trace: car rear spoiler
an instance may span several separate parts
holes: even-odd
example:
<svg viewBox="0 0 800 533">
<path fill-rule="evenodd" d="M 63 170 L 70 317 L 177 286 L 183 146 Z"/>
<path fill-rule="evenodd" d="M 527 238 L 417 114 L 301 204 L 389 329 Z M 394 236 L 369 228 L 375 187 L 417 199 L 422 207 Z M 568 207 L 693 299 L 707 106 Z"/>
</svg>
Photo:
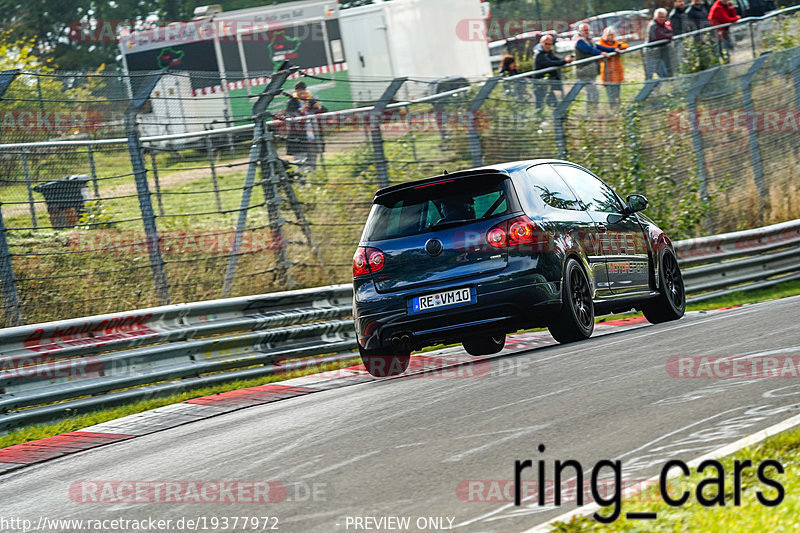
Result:
<svg viewBox="0 0 800 533">
<path fill-rule="evenodd" d="M 489 168 L 481 169 L 468 170 L 445 174 L 425 179 L 407 182 L 380 189 L 375 193 L 374 200 L 378 199 L 397 192 L 444 180 L 452 180 L 484 175 L 483 176 L 490 175 L 508 177 L 509 173 L 505 170 Z"/>
</svg>

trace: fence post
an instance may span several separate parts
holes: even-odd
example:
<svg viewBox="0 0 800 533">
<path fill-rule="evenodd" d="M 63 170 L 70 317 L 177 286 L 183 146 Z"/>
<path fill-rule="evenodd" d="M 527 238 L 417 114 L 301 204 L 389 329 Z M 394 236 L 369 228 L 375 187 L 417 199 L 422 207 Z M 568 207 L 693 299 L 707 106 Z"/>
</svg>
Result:
<svg viewBox="0 0 800 533">
<path fill-rule="evenodd" d="M 5 312 L 6 320 L 6 327 L 19 326 L 24 324 L 20 309 L 15 277 L 12 266 L 11 256 L 6 234 L 6 229 L 2 213 L 2 202 L 0 202 L 0 272 Z"/>
<path fill-rule="evenodd" d="M 21 71 L 20 69 L 13 69 L 11 70 L 0 71 L 0 99 L 11 84 Z"/>
<path fill-rule="evenodd" d="M 578 95 L 586 83 L 584 80 L 578 80 L 569 92 L 555 108 L 553 112 L 555 135 L 559 152 L 560 159 L 567 159 L 567 153 L 566 138 L 564 128 L 564 120 L 567 114 L 569 107 Z"/>
<path fill-rule="evenodd" d="M 222 212 L 222 210 L 220 194 L 215 165 L 215 159 L 213 145 L 210 132 L 205 139 L 206 148 L 209 160 L 212 180 L 215 196 L 216 207 L 218 212 Z"/>
<path fill-rule="evenodd" d="M 23 148 L 21 152 L 21 161 L 25 178 L 28 198 L 29 208 L 32 226 L 34 229 L 38 228 L 36 214 L 35 206 L 32 188 L 32 184 L 27 155 L 27 149 Z"/>
<path fill-rule="evenodd" d="M 404 82 L 409 78 L 406 77 L 393 79 L 373 108 L 369 113 L 369 129 L 371 140 L 373 146 L 374 158 L 379 188 L 389 187 L 388 165 L 385 154 L 383 141 L 380 127 L 382 120 L 382 114 L 386 107 L 391 101 Z"/>
<path fill-rule="evenodd" d="M 148 150 L 151 160 L 151 165 L 153 177 L 153 181 L 155 186 L 155 192 L 158 206 L 159 210 L 159 216 L 163 217 L 164 213 L 163 202 L 160 184 L 160 180 L 158 171 L 156 151 L 151 149 L 152 150 Z"/>
<path fill-rule="evenodd" d="M 270 172 L 278 174 L 278 184 L 285 194 L 297 220 L 298 220 L 307 243 L 311 248 L 320 264 L 321 268 L 325 269 L 325 260 L 313 236 L 310 225 L 307 220 L 303 211 L 301 203 L 297 197 L 286 172 L 286 166 L 283 161 L 279 158 L 273 142 L 273 136 L 272 132 L 268 132 L 266 139 L 266 158 L 270 165 Z M 329 272 L 333 279 L 333 272 Z"/>
<path fill-rule="evenodd" d="M 285 61 L 272 76 L 267 86 L 259 96 L 252 109 L 255 122 L 248 169 L 245 179 L 235 232 L 224 280 L 222 292 L 222 298 L 228 297 L 231 292 L 242 241 L 242 237 L 245 227 L 257 170 L 263 155 L 264 146 L 263 141 L 265 128 L 263 116 L 267 107 L 280 92 L 289 75 L 297 69 L 289 69 L 289 63 Z"/>
<path fill-rule="evenodd" d="M 795 96 L 796 108 L 800 112 L 800 51 L 798 51 L 793 57 L 791 61 L 791 70 L 793 78 L 793 84 Z"/>
<path fill-rule="evenodd" d="M 147 84 L 138 95 L 136 95 L 125 112 L 124 119 L 128 147 L 145 231 L 145 236 L 154 283 L 158 299 L 160 305 L 169 305 L 169 290 L 164 266 L 165 262 L 161 253 L 160 245 L 147 177 L 147 173 L 142 152 L 142 146 L 136 120 L 138 113 L 147 100 L 163 73 L 159 72 L 151 77 Z"/>
<path fill-rule="evenodd" d="M 691 134 L 694 151 L 698 162 L 698 176 L 700 180 L 700 195 L 703 200 L 708 199 L 706 167 L 702 137 L 699 127 L 699 120 L 697 110 L 697 100 L 700 94 L 705 87 L 717 73 L 722 68 L 718 66 L 707 70 L 699 74 L 696 82 L 689 90 L 687 96 L 689 115 L 691 123 Z"/>
<path fill-rule="evenodd" d="M 280 210 L 281 198 L 279 194 L 281 178 L 277 167 L 284 165 L 277 157 L 273 143 L 273 131 L 265 129 L 264 133 L 261 138 L 262 148 L 261 152 L 262 158 L 260 162 L 262 183 L 268 214 L 271 242 L 276 260 L 277 277 L 284 288 L 291 289 L 295 287 L 296 283 L 289 273 L 291 265 L 287 252 L 287 244 L 283 228 L 285 220 L 282 216 Z"/>
<path fill-rule="evenodd" d="M 93 184 L 94 193 L 95 199 L 100 198 L 99 192 L 94 154 L 93 150 L 92 145 L 88 145 L 87 150 L 87 154 L 90 167 L 90 172 Z"/>
<path fill-rule="evenodd" d="M 758 139 L 758 129 L 751 119 L 748 129 L 749 144 L 753 166 L 754 178 L 761 200 L 765 200 L 765 193 L 764 174 L 761 154 Z M 744 111 L 748 117 L 754 117 L 754 106 L 751 91 L 751 84 L 753 79 L 770 55 L 763 55 L 756 59 L 741 81 Z"/>
<path fill-rule="evenodd" d="M 234 124 L 228 111 L 228 107 L 226 105 L 223 111 L 226 127 L 232 127 Z M 227 139 L 229 147 L 230 153 L 232 154 L 235 152 L 233 140 L 233 134 L 229 132 L 227 135 Z"/>
<path fill-rule="evenodd" d="M 469 117 L 468 115 L 469 126 L 468 135 L 473 166 L 481 166 L 483 161 L 482 151 L 479 133 L 477 127 L 475 115 L 485 102 L 488 97 L 496 86 L 501 78 L 501 76 L 495 76 L 488 79 L 468 106 Z"/>
<path fill-rule="evenodd" d="M 628 131 L 628 135 L 631 141 L 633 158 L 632 171 L 634 174 L 638 172 L 640 164 L 639 160 L 641 152 L 639 148 L 639 135 L 636 129 L 636 115 L 640 104 L 646 100 L 658 86 L 661 82 L 660 78 L 645 81 L 642 89 L 638 92 L 631 105 L 626 108 L 625 114 Z"/>
</svg>

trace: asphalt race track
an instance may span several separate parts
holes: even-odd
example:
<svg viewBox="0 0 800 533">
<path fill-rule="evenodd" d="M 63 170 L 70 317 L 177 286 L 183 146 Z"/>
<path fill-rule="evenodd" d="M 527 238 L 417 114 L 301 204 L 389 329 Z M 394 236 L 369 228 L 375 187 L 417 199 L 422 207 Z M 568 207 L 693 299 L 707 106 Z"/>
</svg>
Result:
<svg viewBox="0 0 800 533">
<path fill-rule="evenodd" d="M 800 413 L 800 380 L 788 378 L 732 379 L 691 379 L 670 377 L 665 366 L 672 356 L 800 355 L 800 296 L 731 310 L 694 314 L 676 322 L 606 334 L 575 345 L 538 348 L 495 358 L 461 372 L 405 377 L 355 385 L 247 409 L 40 464 L 0 476 L 0 496 L 3 517 L 63 519 L 202 519 L 194 529 L 216 531 L 276 530 L 290 532 L 389 531 L 400 524 L 387 517 L 408 518 L 409 530 L 442 530 L 451 525 L 459 531 L 522 531 L 576 507 L 575 503 L 541 507 L 533 500 L 514 507 L 511 487 L 516 459 L 544 460 L 551 477 L 553 460 L 577 459 L 589 471 L 601 459 L 620 459 L 625 479 L 642 480 L 657 474 L 668 459 L 689 460 Z M 248 493 L 234 495 L 234 503 L 119 503 L 109 494 L 102 502 L 87 501 L 100 492 L 80 493 L 93 483 L 145 480 L 171 482 L 279 481 L 287 490 L 279 503 L 247 503 Z M 256 527 L 233 527 L 233 517 L 277 517 Z M 211 519 L 229 518 L 227 530 L 221 521 L 212 529 Z M 523 479 L 535 479 L 535 470 L 529 469 Z"/>
</svg>

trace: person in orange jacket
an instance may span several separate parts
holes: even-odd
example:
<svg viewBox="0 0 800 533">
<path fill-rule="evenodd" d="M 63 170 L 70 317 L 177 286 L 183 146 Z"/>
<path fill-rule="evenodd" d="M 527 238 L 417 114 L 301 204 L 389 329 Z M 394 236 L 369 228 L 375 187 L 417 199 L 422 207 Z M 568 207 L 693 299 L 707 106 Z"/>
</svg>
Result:
<svg viewBox="0 0 800 533">
<path fill-rule="evenodd" d="M 624 81 L 624 73 L 623 69 L 622 58 L 618 52 L 609 56 L 601 62 L 601 71 L 600 76 L 606 88 L 607 93 L 610 105 L 614 108 L 618 107 L 620 102 L 620 83 Z M 623 50 L 628 48 L 628 44 L 624 42 L 616 40 L 616 34 L 614 28 L 609 26 L 603 31 L 603 35 L 599 42 L 600 45 L 618 50 Z"/>
</svg>

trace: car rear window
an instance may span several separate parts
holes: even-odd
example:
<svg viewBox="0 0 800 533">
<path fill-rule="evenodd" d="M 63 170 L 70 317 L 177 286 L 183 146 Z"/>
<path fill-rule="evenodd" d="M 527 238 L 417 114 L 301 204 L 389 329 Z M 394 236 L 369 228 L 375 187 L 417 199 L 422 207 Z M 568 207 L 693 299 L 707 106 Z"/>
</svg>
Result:
<svg viewBox="0 0 800 533">
<path fill-rule="evenodd" d="M 478 176 L 470 178 L 460 178 L 448 181 L 401 190 L 377 199 L 371 211 L 362 236 L 363 241 L 376 241 L 410 236 L 466 224 L 511 213 L 513 200 L 508 195 L 510 184 L 507 179 L 495 176 Z"/>
</svg>

